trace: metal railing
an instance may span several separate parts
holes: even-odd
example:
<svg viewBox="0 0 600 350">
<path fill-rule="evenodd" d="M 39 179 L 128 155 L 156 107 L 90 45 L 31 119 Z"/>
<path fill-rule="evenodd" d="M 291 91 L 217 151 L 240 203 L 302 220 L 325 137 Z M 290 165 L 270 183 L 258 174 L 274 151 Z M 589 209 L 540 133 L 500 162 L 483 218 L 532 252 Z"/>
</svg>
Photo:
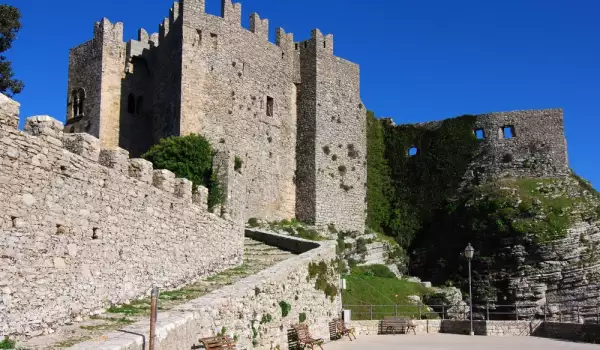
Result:
<svg viewBox="0 0 600 350">
<path fill-rule="evenodd" d="M 600 323 L 600 305 L 590 306 L 576 306 L 557 304 L 538 305 L 534 304 L 489 304 L 485 305 L 473 305 L 473 320 L 539 320 L 575 323 Z M 355 320 L 382 320 L 387 317 L 406 317 L 416 319 L 442 319 L 467 320 L 471 317 L 468 305 L 461 304 L 455 305 L 396 304 L 382 305 L 364 305 L 343 305 L 344 310 L 351 310 L 351 318 Z"/>
</svg>

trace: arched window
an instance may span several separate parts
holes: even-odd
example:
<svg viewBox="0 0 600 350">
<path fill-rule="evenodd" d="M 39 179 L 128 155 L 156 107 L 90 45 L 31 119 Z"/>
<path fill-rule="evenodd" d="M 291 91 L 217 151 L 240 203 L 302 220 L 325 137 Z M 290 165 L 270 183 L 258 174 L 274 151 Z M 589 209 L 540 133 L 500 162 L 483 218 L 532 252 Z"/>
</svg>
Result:
<svg viewBox="0 0 600 350">
<path fill-rule="evenodd" d="M 136 115 L 141 115 L 143 111 L 143 96 L 139 96 L 137 99 L 136 108 Z"/>
<path fill-rule="evenodd" d="M 135 98 L 133 94 L 129 94 L 128 99 L 127 110 L 129 114 L 134 114 L 136 110 L 135 103 Z"/>
<path fill-rule="evenodd" d="M 79 114 L 79 95 L 77 90 L 73 90 L 71 95 L 72 115 L 73 118 L 78 116 Z"/>
<path fill-rule="evenodd" d="M 78 109 L 79 115 L 83 116 L 84 114 L 84 102 L 86 98 L 85 94 L 85 90 L 83 88 L 79 88 L 81 89 L 78 89 L 79 101 Z"/>
</svg>

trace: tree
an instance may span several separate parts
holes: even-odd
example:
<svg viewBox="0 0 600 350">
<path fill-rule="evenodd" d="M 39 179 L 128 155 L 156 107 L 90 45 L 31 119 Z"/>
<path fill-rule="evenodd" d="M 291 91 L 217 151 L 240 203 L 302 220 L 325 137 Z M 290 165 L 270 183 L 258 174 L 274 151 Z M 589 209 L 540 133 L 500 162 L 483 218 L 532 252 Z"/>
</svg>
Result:
<svg viewBox="0 0 600 350">
<path fill-rule="evenodd" d="M 0 5 L 0 53 L 4 52 L 11 48 L 13 40 L 15 40 L 17 33 L 21 27 L 20 19 L 21 17 L 20 11 L 16 8 L 8 5 Z M 11 63 L 5 56 L 0 55 L 0 92 L 10 96 L 12 96 L 21 92 L 24 86 L 23 82 L 13 78 L 14 74 L 12 70 Z"/>
</svg>

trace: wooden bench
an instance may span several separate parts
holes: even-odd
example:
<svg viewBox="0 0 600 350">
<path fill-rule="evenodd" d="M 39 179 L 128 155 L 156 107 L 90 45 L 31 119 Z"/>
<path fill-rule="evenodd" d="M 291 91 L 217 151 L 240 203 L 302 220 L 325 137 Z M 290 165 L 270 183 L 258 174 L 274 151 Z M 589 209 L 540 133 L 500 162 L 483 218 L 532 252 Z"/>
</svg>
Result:
<svg viewBox="0 0 600 350">
<path fill-rule="evenodd" d="M 355 328 L 347 328 L 345 325 L 344 321 L 341 319 L 335 319 L 334 321 L 336 328 L 336 332 L 340 338 L 346 335 L 347 336 L 349 337 L 350 341 L 353 341 L 352 337 L 353 335 L 355 340 L 356 339 L 355 330 Z"/>
<path fill-rule="evenodd" d="M 298 339 L 298 343 L 302 349 L 308 347 L 312 350 L 314 350 L 314 347 L 317 346 L 322 350 L 323 350 L 322 345 L 325 341 L 321 338 L 316 339 L 311 336 L 308 329 L 308 325 L 304 324 L 298 324 L 293 326 L 293 327 L 296 332 Z"/>
<path fill-rule="evenodd" d="M 199 341 L 204 347 L 207 350 L 236 349 L 236 345 L 234 341 L 231 337 L 227 336 L 217 336 L 215 337 L 200 338 Z"/>
<path fill-rule="evenodd" d="M 394 334 L 401 333 L 408 334 L 409 330 L 413 330 L 414 334 L 416 335 L 415 326 L 409 322 L 409 319 L 392 317 L 387 317 L 381 321 L 380 326 L 380 334 L 387 334 L 391 333 Z"/>
</svg>

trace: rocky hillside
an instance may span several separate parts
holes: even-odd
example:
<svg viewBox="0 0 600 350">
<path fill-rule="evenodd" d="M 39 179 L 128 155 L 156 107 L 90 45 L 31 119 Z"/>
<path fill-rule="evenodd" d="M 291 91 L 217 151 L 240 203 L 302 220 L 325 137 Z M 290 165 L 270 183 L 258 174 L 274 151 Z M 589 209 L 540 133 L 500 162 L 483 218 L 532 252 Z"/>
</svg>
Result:
<svg viewBox="0 0 600 350">
<path fill-rule="evenodd" d="M 466 290 L 467 284 L 467 261 L 460 255 L 467 243 L 471 242 L 477 251 L 473 262 L 473 294 L 475 304 L 486 305 L 518 304 L 519 318 L 543 314 L 543 305 L 548 304 L 548 313 L 571 313 L 578 306 L 583 317 L 596 318 L 596 306 L 600 304 L 600 254 L 597 249 L 600 244 L 600 196 L 589 184 L 573 175 L 562 179 L 503 179 L 468 188 L 447 204 L 446 210 L 437 212 L 435 222 L 430 222 L 419 234 L 412 245 L 411 272 L 439 284 L 452 280 Z"/>
</svg>

